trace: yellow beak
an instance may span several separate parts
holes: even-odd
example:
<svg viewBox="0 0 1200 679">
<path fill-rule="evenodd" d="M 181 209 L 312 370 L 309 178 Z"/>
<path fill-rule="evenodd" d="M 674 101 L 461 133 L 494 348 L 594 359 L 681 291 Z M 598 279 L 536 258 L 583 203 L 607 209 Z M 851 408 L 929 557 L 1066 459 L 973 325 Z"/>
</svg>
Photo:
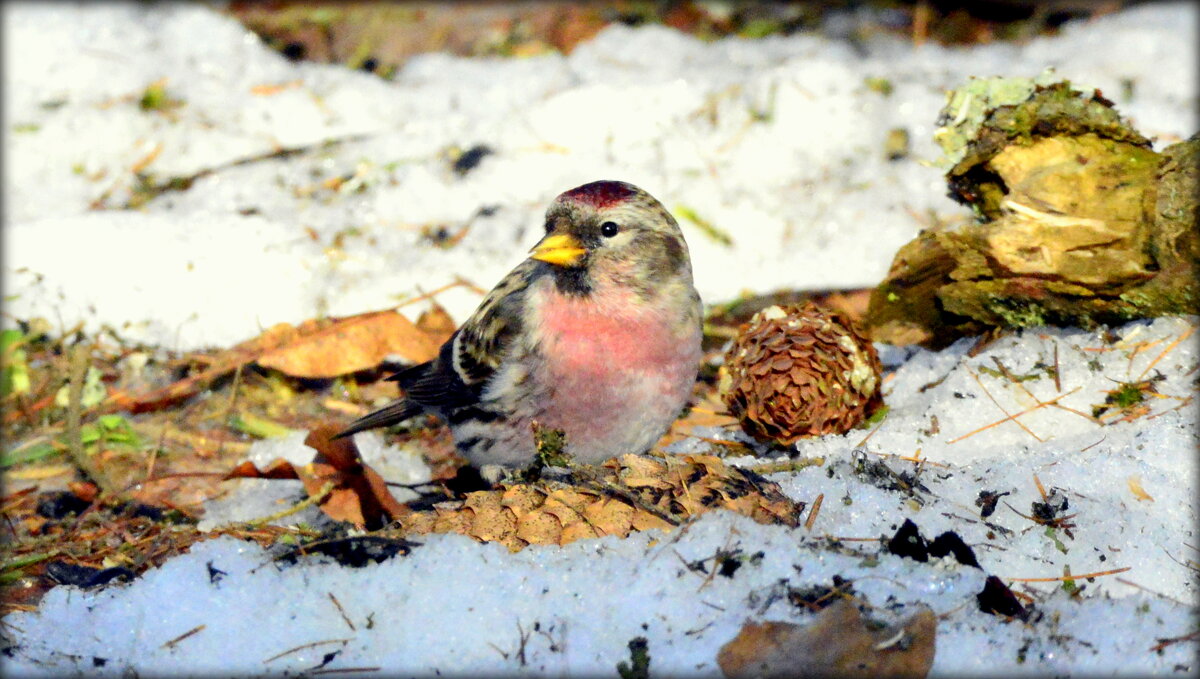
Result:
<svg viewBox="0 0 1200 679">
<path fill-rule="evenodd" d="M 558 266 L 576 266 L 587 252 L 578 240 L 572 236 L 565 234 L 557 234 L 548 236 L 538 243 L 531 251 L 531 258 L 549 263 Z"/>
</svg>

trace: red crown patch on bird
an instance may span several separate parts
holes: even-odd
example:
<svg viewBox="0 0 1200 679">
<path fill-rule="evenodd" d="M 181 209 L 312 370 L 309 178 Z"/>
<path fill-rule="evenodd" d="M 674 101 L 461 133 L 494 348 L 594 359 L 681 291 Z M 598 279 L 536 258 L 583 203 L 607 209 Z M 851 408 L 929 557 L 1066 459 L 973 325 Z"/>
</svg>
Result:
<svg viewBox="0 0 1200 679">
<path fill-rule="evenodd" d="M 624 182 L 609 180 L 601 180 L 580 186 L 561 194 L 560 198 L 568 198 L 591 206 L 598 209 L 605 208 L 624 201 L 636 195 L 638 189 Z"/>
</svg>

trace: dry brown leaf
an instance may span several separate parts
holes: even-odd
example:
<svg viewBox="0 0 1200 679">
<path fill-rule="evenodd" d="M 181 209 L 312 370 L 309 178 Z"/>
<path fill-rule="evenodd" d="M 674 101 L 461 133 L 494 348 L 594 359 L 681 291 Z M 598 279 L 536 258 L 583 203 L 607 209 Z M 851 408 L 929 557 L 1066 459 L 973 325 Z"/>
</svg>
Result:
<svg viewBox="0 0 1200 679">
<path fill-rule="evenodd" d="M 332 377 L 377 366 L 387 355 L 396 354 L 414 362 L 422 362 L 436 356 L 444 331 L 428 332 L 420 329 L 394 310 L 384 310 L 344 318 L 309 320 L 296 327 L 286 323 L 275 324 L 260 335 L 216 355 L 203 370 L 164 387 L 142 394 L 112 391 L 109 402 L 116 408 L 136 413 L 158 410 L 193 396 L 217 379 L 251 362 L 279 370 L 293 376 L 313 378 Z"/>
<path fill-rule="evenodd" d="M 936 616 L 926 607 L 900 625 L 879 630 L 870 628 L 856 606 L 846 599 L 841 599 L 822 610 L 811 624 L 804 626 L 784 622 L 746 623 L 736 637 L 721 648 L 717 660 L 725 676 L 730 678 L 881 677 L 923 678 L 927 675 L 934 659 L 936 635 Z"/>
<path fill-rule="evenodd" d="M 281 458 L 276 458 L 265 468 L 260 470 L 251 461 L 242 461 L 224 476 L 223 480 L 238 478 L 298 479 L 299 475 L 291 463 Z"/>
<path fill-rule="evenodd" d="M 421 313 L 415 323 L 416 327 L 428 335 L 435 344 L 439 346 L 449 339 L 457 328 L 457 324 L 441 305 L 434 302 L 429 309 Z"/>
<path fill-rule="evenodd" d="M 113 391 L 110 395 L 110 400 L 117 408 L 136 413 L 158 410 L 190 397 L 207 387 L 211 382 L 253 361 L 263 352 L 288 340 L 295 329 L 290 325 L 281 323 L 271 327 L 258 337 L 239 344 L 228 350 L 222 352 L 212 359 L 207 368 L 164 387 L 142 394 L 130 394 L 123 391 Z"/>
<path fill-rule="evenodd" d="M 321 493 L 329 483 L 333 487 L 318 506 L 326 514 L 336 520 L 349 522 L 360 528 L 377 528 L 387 521 L 410 511 L 392 496 L 382 478 L 371 468 L 362 461 L 351 438 L 331 440 L 340 427 L 332 423 L 324 423 L 312 431 L 304 443 L 315 450 L 314 461 L 300 468 L 279 457 L 261 470 L 249 461 L 241 462 L 226 474 L 224 478 L 299 479 L 310 497 Z"/>
<path fill-rule="evenodd" d="M 330 378 L 378 366 L 388 355 L 399 355 L 416 364 L 434 358 L 440 345 L 430 334 L 420 329 L 397 311 L 388 310 L 367 313 L 344 318 L 315 321 L 307 321 L 298 328 L 292 341 L 265 352 L 256 359 L 260 365 L 278 370 L 292 376 L 307 378 Z"/>
<path fill-rule="evenodd" d="M 377 472 L 363 462 L 351 438 L 332 439 L 340 429 L 338 424 L 326 423 L 314 429 L 305 439 L 305 444 L 317 450 L 313 462 L 297 471 L 308 493 L 314 495 L 320 492 L 328 482 L 335 485 L 327 498 L 319 504 L 320 509 L 335 520 L 347 521 L 360 528 L 378 528 L 388 521 L 408 512 L 407 508 L 394 498 Z"/>
</svg>

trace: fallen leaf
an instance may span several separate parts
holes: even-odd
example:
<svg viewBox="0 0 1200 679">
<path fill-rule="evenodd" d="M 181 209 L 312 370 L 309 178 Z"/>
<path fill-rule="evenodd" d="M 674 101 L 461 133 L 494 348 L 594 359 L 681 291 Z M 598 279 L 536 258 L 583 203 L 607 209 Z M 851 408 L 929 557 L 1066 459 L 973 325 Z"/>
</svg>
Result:
<svg viewBox="0 0 1200 679">
<path fill-rule="evenodd" d="M 410 511 L 392 496 L 383 479 L 370 467 L 363 462 L 353 440 L 349 438 L 333 440 L 333 436 L 340 430 L 340 426 L 333 423 L 322 423 L 305 438 L 305 444 L 316 451 L 312 463 L 298 467 L 279 457 L 261 470 L 249 461 L 240 462 L 223 478 L 299 479 L 310 497 L 321 493 L 329 483 L 332 487 L 328 494 L 317 506 L 334 520 L 350 522 L 359 528 L 373 529 Z"/>
<path fill-rule="evenodd" d="M 416 322 L 417 327 L 428 335 L 435 344 L 439 346 L 449 339 L 458 327 L 455 321 L 441 305 L 433 302 L 430 308 L 420 314 Z"/>
<path fill-rule="evenodd" d="M 721 648 L 716 660 L 725 676 L 730 678 L 755 677 L 803 678 L 808 677 L 892 677 L 921 678 L 927 676 L 935 656 L 936 616 L 926 607 L 899 625 L 880 629 L 872 627 L 852 602 L 841 599 L 822 610 L 811 624 L 805 626 L 783 622 L 746 623 L 736 637 Z"/>
<path fill-rule="evenodd" d="M 308 321 L 298 329 L 298 337 L 284 345 L 265 352 L 256 359 L 259 365 L 278 370 L 292 376 L 307 378 L 329 378 L 375 367 L 390 355 L 398 355 L 416 364 L 435 358 L 440 345 L 429 333 L 422 330 L 398 312 L 387 310 L 322 322 Z"/>
<path fill-rule="evenodd" d="M 363 462 L 352 438 L 332 439 L 342 427 L 333 423 L 325 423 L 312 430 L 304 442 L 317 451 L 313 462 L 297 471 L 309 495 L 316 495 L 329 483 L 333 483 L 333 489 L 324 501 L 317 506 L 333 519 L 352 523 L 359 528 L 376 529 L 410 511 L 393 497 L 379 474 Z"/>
<path fill-rule="evenodd" d="M 219 354 L 213 358 L 208 367 L 195 374 L 158 389 L 142 394 L 132 394 L 122 391 L 112 391 L 109 400 L 119 408 L 135 413 L 139 413 L 161 409 L 190 397 L 202 390 L 213 381 L 253 361 L 266 350 L 289 340 L 297 330 L 286 322 L 271 327 L 258 337 L 239 344 Z"/>
<path fill-rule="evenodd" d="M 337 376 L 377 366 L 387 355 L 396 354 L 414 362 L 422 362 L 435 356 L 440 344 L 436 336 L 421 330 L 393 309 L 340 318 L 309 320 L 296 327 L 286 323 L 275 324 L 260 335 L 216 355 L 203 370 L 164 387 L 142 394 L 113 391 L 108 398 L 114 407 L 136 413 L 159 410 L 195 395 L 217 379 L 253 361 L 296 377 L 316 378 Z"/>
<path fill-rule="evenodd" d="M 238 478 L 294 479 L 299 479 L 299 476 L 291 463 L 281 458 L 276 458 L 264 469 L 259 469 L 251 461 L 244 461 L 240 463 L 224 476 L 223 480 Z"/>
</svg>

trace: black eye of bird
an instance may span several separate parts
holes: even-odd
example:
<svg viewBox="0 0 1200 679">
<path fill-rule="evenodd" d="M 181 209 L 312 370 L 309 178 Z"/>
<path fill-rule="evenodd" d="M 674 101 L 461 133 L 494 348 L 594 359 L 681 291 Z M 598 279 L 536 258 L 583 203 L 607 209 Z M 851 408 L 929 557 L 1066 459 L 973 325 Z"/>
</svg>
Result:
<svg viewBox="0 0 1200 679">
<path fill-rule="evenodd" d="M 619 225 L 611 221 L 603 223 L 600 228 L 601 235 L 607 238 L 611 238 L 615 236 L 619 233 L 620 229 Z"/>
</svg>

